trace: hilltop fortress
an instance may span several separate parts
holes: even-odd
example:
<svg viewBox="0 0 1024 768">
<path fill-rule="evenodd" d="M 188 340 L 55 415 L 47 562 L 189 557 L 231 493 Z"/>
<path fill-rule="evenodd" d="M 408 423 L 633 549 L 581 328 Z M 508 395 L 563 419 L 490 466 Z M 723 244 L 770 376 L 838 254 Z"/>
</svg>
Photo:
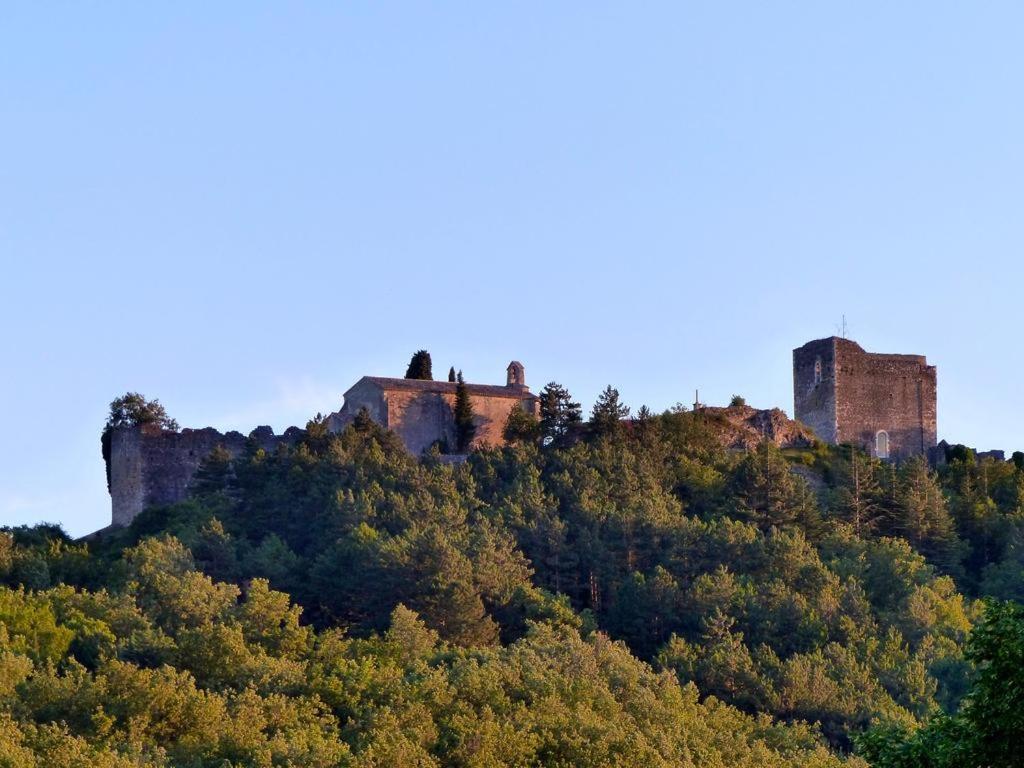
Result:
<svg viewBox="0 0 1024 768">
<path fill-rule="evenodd" d="M 435 444 L 454 445 L 456 440 L 454 414 L 457 383 L 430 380 L 365 376 L 343 394 L 344 404 L 341 410 L 327 417 L 330 431 L 339 431 L 352 421 L 360 410 L 365 409 L 374 421 L 397 434 L 411 453 L 418 455 L 428 450 Z M 502 445 L 504 425 L 512 408 L 519 407 L 535 416 L 539 416 L 538 397 L 530 392 L 525 382 L 525 369 L 521 362 L 513 361 L 506 368 L 506 385 L 465 384 L 474 412 L 475 433 L 472 448 Z"/>
<path fill-rule="evenodd" d="M 745 406 L 718 408 L 698 406 L 724 447 L 746 451 L 767 440 L 781 447 L 809 446 L 816 439 L 830 444 L 853 443 L 882 459 L 898 459 L 930 452 L 936 446 L 936 369 L 921 356 L 870 354 L 852 341 L 835 337 L 810 342 L 793 351 L 795 422 L 778 409 L 759 410 Z M 212 428 L 171 431 L 152 425 L 112 429 L 107 473 L 112 505 L 112 526 L 125 526 L 147 507 L 173 504 L 186 498 L 200 464 L 218 445 L 237 457 L 251 444 L 269 451 L 298 442 L 306 432 L 294 426 L 277 436 L 269 426 L 256 427 L 248 436 L 236 431 L 222 433 Z M 456 382 L 364 376 L 344 393 L 342 408 L 326 417 L 329 431 L 341 431 L 364 409 L 375 422 L 397 434 L 409 451 L 417 456 L 436 446 L 456 445 L 455 412 Z M 539 398 L 527 388 L 524 365 L 514 360 L 507 366 L 505 385 L 465 384 L 474 412 L 475 433 L 470 449 L 503 445 L 503 425 L 514 407 L 539 416 Z"/>
<path fill-rule="evenodd" d="M 810 342 L 793 351 L 794 417 L 812 429 L 820 440 L 833 445 L 847 443 L 861 447 L 875 457 L 883 459 L 899 459 L 930 453 L 936 445 L 937 427 L 937 376 L 935 366 L 928 365 L 925 357 L 917 355 L 868 353 L 855 342 L 835 336 Z"/>
<path fill-rule="evenodd" d="M 249 440 L 269 452 L 281 445 L 293 444 L 303 437 L 306 431 L 293 426 L 279 436 L 268 426 L 257 427 L 247 437 L 235 430 L 224 434 L 212 428 L 169 431 L 155 425 L 115 428 L 110 435 L 110 455 L 107 468 L 112 507 L 112 526 L 125 526 L 145 508 L 175 503 L 184 499 L 201 462 L 219 445 L 235 457 L 243 453 Z M 326 417 L 329 431 L 341 432 L 363 408 L 375 422 L 397 434 L 411 453 L 420 455 L 435 445 L 456 445 L 454 410 L 457 386 L 456 382 L 365 376 L 344 393 L 343 407 Z M 520 408 L 539 416 L 539 400 L 526 386 L 524 365 L 513 360 L 506 369 L 506 385 L 465 384 L 474 410 L 475 433 L 470 449 L 502 445 L 504 425 L 512 408 Z"/>
</svg>

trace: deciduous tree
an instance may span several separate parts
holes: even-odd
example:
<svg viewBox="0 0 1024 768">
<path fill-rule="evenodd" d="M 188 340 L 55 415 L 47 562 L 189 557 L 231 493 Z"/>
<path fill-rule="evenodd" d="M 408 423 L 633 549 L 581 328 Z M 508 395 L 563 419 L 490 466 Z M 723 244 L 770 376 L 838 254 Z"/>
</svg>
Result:
<svg viewBox="0 0 1024 768">
<path fill-rule="evenodd" d="M 105 425 L 106 429 L 128 426 L 136 426 L 148 424 L 157 424 L 164 429 L 175 431 L 179 428 L 177 422 L 168 416 L 165 409 L 157 399 L 147 400 L 143 395 L 133 392 L 129 392 L 111 402 L 108 418 Z"/>
</svg>

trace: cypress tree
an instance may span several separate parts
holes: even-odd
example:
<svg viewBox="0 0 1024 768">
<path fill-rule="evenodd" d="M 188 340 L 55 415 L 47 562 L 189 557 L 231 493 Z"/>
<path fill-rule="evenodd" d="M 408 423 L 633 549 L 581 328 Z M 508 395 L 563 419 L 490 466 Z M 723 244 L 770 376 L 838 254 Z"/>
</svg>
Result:
<svg viewBox="0 0 1024 768">
<path fill-rule="evenodd" d="M 456 400 L 454 415 L 456 432 L 457 450 L 461 453 L 467 452 L 475 434 L 476 429 L 472 404 L 469 395 L 461 370 L 457 374 Z"/>
<path fill-rule="evenodd" d="M 426 350 L 418 350 L 412 357 L 405 375 L 405 379 L 432 380 L 432 363 L 430 355 Z"/>
</svg>

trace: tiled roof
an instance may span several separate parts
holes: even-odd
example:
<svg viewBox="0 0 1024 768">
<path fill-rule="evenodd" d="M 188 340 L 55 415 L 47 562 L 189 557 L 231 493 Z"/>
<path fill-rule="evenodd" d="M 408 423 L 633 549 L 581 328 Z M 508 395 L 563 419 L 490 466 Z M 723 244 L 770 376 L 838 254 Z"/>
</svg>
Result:
<svg viewBox="0 0 1024 768">
<path fill-rule="evenodd" d="M 425 392 L 448 393 L 455 394 L 457 386 L 455 382 L 366 376 L 357 382 L 369 381 L 386 390 L 420 391 Z M 512 386 L 474 384 L 466 383 L 466 388 L 471 395 L 524 399 L 537 398 L 528 389 Z"/>
</svg>

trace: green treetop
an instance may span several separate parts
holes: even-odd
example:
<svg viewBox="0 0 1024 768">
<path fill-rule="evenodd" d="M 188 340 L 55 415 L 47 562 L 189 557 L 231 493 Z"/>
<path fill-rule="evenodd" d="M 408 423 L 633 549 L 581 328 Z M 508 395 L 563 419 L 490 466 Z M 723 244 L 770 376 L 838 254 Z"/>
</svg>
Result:
<svg viewBox="0 0 1024 768">
<path fill-rule="evenodd" d="M 540 425 L 542 434 L 545 438 L 558 439 L 564 437 L 572 426 L 582 421 L 582 416 L 580 404 L 573 401 L 569 392 L 566 388 L 556 382 L 549 382 L 540 393 Z"/>
<path fill-rule="evenodd" d="M 630 409 L 620 402 L 618 390 L 609 385 L 599 396 L 592 410 L 590 424 L 592 431 L 596 434 L 613 434 L 621 428 L 621 421 L 629 416 Z"/>
<path fill-rule="evenodd" d="M 167 415 L 165 408 L 155 399 L 151 401 L 146 399 L 143 395 L 133 392 L 129 392 L 111 402 L 109 414 L 105 425 L 106 429 L 128 426 L 138 426 L 148 424 L 159 424 L 162 428 L 174 431 L 178 430 L 178 423 Z"/>
<path fill-rule="evenodd" d="M 454 416 L 455 420 L 457 449 L 460 453 L 467 452 L 475 434 L 474 414 L 472 405 L 469 395 L 461 370 L 457 374 L 456 400 Z"/>
<path fill-rule="evenodd" d="M 414 354 L 411 359 L 405 375 L 405 379 L 432 380 L 432 364 L 431 357 L 428 351 L 420 349 Z"/>
</svg>

